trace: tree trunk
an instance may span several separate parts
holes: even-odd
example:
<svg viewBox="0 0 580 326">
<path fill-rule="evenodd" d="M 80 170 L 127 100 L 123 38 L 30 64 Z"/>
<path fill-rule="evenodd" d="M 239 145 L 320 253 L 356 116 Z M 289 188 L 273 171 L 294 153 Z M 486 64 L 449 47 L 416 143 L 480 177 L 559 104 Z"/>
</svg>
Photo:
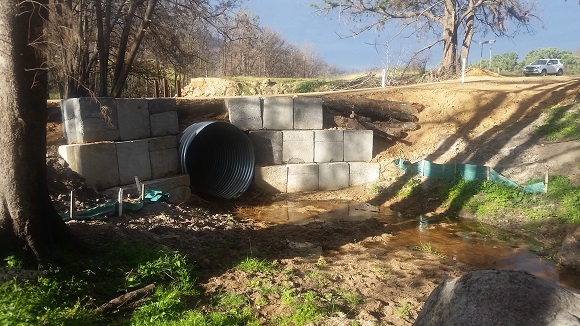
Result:
<svg viewBox="0 0 580 326">
<path fill-rule="evenodd" d="M 37 262 L 42 263 L 50 259 L 54 244 L 68 237 L 67 228 L 52 205 L 49 195 L 46 179 L 46 89 L 47 85 L 46 72 L 43 66 L 45 62 L 40 53 L 29 43 L 42 41 L 43 25 L 46 1 L 2 0 L 0 4 L 0 79 L 0 152 L 0 218 L 0 257 L 24 247 L 33 255 Z"/>
<path fill-rule="evenodd" d="M 474 27 L 475 15 L 475 7 L 473 11 L 468 14 L 465 18 L 465 26 L 460 57 L 462 60 L 465 59 L 467 64 L 470 47 L 475 31 Z"/>
<path fill-rule="evenodd" d="M 455 0 L 446 0 L 445 3 L 444 14 L 442 18 L 443 33 L 442 37 L 443 41 L 443 48 L 442 71 L 443 74 L 456 74 L 457 54 L 457 22 L 456 17 Z"/>
</svg>

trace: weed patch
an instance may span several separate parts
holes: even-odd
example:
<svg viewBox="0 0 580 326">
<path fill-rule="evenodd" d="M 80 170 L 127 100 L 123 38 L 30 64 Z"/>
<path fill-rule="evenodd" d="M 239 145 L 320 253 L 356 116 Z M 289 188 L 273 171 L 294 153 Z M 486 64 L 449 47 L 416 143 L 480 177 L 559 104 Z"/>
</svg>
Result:
<svg viewBox="0 0 580 326">
<path fill-rule="evenodd" d="M 569 140 L 580 140 L 580 103 L 576 102 L 575 104 L 553 108 L 547 111 L 548 117 L 545 123 L 537 128 L 537 132 L 544 136 L 548 141 Z"/>
</svg>

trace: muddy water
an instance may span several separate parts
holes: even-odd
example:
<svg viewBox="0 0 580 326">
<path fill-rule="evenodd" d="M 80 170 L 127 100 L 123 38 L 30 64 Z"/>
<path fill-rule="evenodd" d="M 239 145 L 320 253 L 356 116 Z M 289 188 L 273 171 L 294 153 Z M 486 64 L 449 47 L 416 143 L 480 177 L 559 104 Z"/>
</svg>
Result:
<svg viewBox="0 0 580 326">
<path fill-rule="evenodd" d="M 387 208 L 379 207 L 364 203 L 357 204 L 342 202 L 307 201 L 297 202 L 282 201 L 266 206 L 254 207 L 251 214 L 245 217 L 276 224 L 297 224 L 304 225 L 315 222 L 350 221 L 360 221 L 370 219 L 377 219 L 388 227 L 393 236 L 388 247 L 411 247 L 427 243 L 450 259 L 469 264 L 479 269 L 499 269 L 524 270 L 539 277 L 559 283 L 580 290 L 580 275 L 572 270 L 564 269 L 554 263 L 535 254 L 540 248 L 539 244 L 530 239 L 519 238 L 493 227 L 469 220 L 441 219 L 435 221 L 416 216 L 404 216 Z M 384 250 L 387 248 L 377 248 L 375 243 L 372 250 Z"/>
</svg>

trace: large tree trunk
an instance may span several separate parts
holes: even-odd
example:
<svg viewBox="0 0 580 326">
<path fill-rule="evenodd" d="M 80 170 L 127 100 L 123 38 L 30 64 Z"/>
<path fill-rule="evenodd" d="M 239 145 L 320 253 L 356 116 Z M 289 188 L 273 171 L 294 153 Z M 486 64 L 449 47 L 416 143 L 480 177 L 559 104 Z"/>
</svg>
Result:
<svg viewBox="0 0 580 326">
<path fill-rule="evenodd" d="M 43 25 L 44 1 L 1 0 L 0 6 L 0 73 L 0 157 L 0 258 L 15 249 L 26 247 L 38 262 L 42 263 L 51 258 L 52 245 L 65 238 L 67 228 L 54 209 L 49 196 L 46 179 L 46 100 L 47 88 L 46 71 L 43 66 L 45 62 L 39 53 L 30 43 L 42 41 Z"/>
<path fill-rule="evenodd" d="M 443 48 L 442 71 L 443 74 L 456 74 L 457 54 L 457 24 L 456 15 L 455 0 L 446 0 L 445 3 L 444 13 L 442 19 L 443 33 L 442 37 L 443 41 Z"/>
</svg>

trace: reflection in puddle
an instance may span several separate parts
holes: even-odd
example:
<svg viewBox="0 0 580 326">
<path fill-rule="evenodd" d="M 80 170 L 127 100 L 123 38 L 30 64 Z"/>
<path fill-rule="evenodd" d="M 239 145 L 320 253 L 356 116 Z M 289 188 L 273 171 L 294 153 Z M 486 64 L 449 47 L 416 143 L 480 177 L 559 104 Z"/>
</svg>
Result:
<svg viewBox="0 0 580 326">
<path fill-rule="evenodd" d="M 530 250 L 538 245 L 524 239 L 520 239 L 495 228 L 470 220 L 440 220 L 433 222 L 418 218 L 405 218 L 387 208 L 375 206 L 365 203 L 310 201 L 293 202 L 289 201 L 281 201 L 270 205 L 252 209 L 252 214 L 239 213 L 244 217 L 275 224 L 291 224 L 304 225 L 316 222 L 361 221 L 375 219 L 385 224 L 391 231 L 392 237 L 388 244 L 369 243 L 364 245 L 369 249 L 376 250 L 398 247 L 411 247 L 427 243 L 446 255 L 450 259 L 469 264 L 479 269 L 497 269 L 524 270 L 541 278 L 557 282 L 580 290 L 580 276 L 573 271 L 560 268 L 550 261 L 543 259 Z"/>
</svg>

